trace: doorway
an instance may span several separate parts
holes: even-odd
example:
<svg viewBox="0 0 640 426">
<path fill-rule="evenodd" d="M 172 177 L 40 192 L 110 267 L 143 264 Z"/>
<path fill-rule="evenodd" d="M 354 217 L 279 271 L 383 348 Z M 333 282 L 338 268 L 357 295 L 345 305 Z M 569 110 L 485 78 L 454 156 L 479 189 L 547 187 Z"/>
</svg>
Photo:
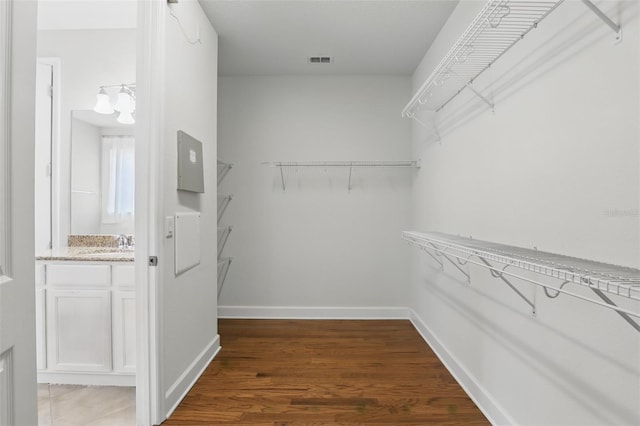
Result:
<svg viewBox="0 0 640 426">
<path fill-rule="evenodd" d="M 126 91 L 129 102 L 135 102 L 136 56 L 136 5 L 117 2 L 115 13 L 100 13 L 94 9 L 109 6 L 108 2 L 44 2 L 38 6 L 38 56 L 50 58 L 38 60 L 35 171 L 36 312 L 39 424 L 88 424 L 92 422 L 135 424 L 136 314 L 134 250 L 135 236 L 133 202 L 134 172 L 133 168 L 135 105 L 130 103 L 127 117 L 121 118 L 117 111 L 106 114 L 95 113 L 97 95 L 105 93 L 112 105 L 121 99 L 120 93 Z"/>
</svg>

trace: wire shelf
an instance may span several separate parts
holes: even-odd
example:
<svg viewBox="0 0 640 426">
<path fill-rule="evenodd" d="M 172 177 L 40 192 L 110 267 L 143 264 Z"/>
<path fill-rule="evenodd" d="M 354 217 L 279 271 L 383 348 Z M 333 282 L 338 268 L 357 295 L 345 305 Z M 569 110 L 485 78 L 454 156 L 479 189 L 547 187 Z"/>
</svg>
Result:
<svg viewBox="0 0 640 426">
<path fill-rule="evenodd" d="M 550 1 L 532 1 L 490 0 L 484 7 L 452 47 L 402 111 L 402 117 L 413 117 L 418 110 L 439 111 L 489 67 L 555 9 L 564 0 Z"/>
<path fill-rule="evenodd" d="M 229 237 L 232 230 L 232 226 L 227 226 L 225 227 L 218 227 L 217 232 L 217 238 L 218 258 L 220 259 L 223 250 L 227 242 Z"/>
<path fill-rule="evenodd" d="M 632 268 L 587 260 L 530 249 L 522 248 L 435 232 L 424 233 L 404 231 L 402 235 L 404 239 L 411 243 L 432 251 L 439 255 L 450 255 L 464 262 L 468 261 L 492 270 L 492 273 L 510 275 L 544 287 L 558 293 L 567 294 L 640 318 L 640 312 L 631 311 L 617 306 L 608 298 L 600 296 L 603 301 L 590 299 L 563 289 L 564 284 L 571 283 L 586 287 L 597 293 L 606 293 L 640 302 L 640 270 Z M 508 266 L 563 281 L 559 287 L 520 276 L 505 270 Z M 495 262 L 505 266 L 499 270 L 489 265 L 488 261 Z M 474 258 L 482 261 L 477 263 Z"/>
<path fill-rule="evenodd" d="M 217 160 L 217 183 L 220 184 L 224 178 L 233 166 L 233 164 L 231 163 L 227 163 L 220 160 Z"/>
<path fill-rule="evenodd" d="M 233 197 L 232 195 L 218 195 L 217 198 L 217 218 L 219 224 L 221 218 L 226 210 Z"/>
<path fill-rule="evenodd" d="M 229 257 L 223 258 L 218 260 L 217 284 L 218 297 L 220 294 L 227 276 L 230 265 L 232 262 L 233 258 Z"/>
</svg>

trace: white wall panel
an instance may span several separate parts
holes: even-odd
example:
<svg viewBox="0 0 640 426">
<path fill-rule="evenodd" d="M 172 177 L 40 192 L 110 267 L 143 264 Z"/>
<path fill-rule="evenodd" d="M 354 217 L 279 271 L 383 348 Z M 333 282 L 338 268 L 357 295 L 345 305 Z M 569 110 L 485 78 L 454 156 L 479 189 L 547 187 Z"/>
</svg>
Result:
<svg viewBox="0 0 640 426">
<path fill-rule="evenodd" d="M 414 187 L 413 229 L 439 231 L 601 261 L 636 267 L 640 267 L 640 171 L 638 118 L 640 114 L 638 2 L 601 1 L 596 3 L 623 26 L 624 40 L 615 45 L 615 34 L 580 2 L 565 2 L 475 82 L 476 88 L 496 101 L 494 114 L 467 90 L 436 116 L 443 143 L 434 143 L 430 130 L 413 123 L 413 155 L 423 158 L 423 167 Z M 412 256 L 415 261 L 410 295 L 411 307 L 458 363 L 475 381 L 501 413 L 494 418 L 517 424 L 637 424 L 640 419 L 640 334 L 613 312 L 563 296 L 550 300 L 540 290 L 517 284 L 531 294 L 536 291 L 537 317 L 532 317 L 528 308 L 512 291 L 481 268 L 471 267 L 471 286 L 465 285 L 463 276 L 450 266 L 442 274 L 431 258 L 415 250 Z M 413 77 L 417 89 L 483 4 L 461 1 Z"/>
<path fill-rule="evenodd" d="M 225 248 L 225 255 L 235 258 L 221 294 L 220 305 L 227 307 L 259 307 L 273 313 L 273 307 L 316 308 L 407 307 L 408 249 L 398 236 L 409 225 L 411 185 L 418 172 L 414 169 L 354 169 L 351 192 L 347 190 L 349 169 L 285 169 L 286 191 L 282 189 L 280 171 L 260 164 L 266 161 L 315 161 L 410 160 L 410 124 L 400 118 L 400 110 L 410 94 L 408 77 L 370 76 L 255 76 L 251 77 L 221 77 L 220 82 L 219 157 L 235 165 L 219 187 L 220 193 L 233 194 L 233 199 L 221 220 L 221 226 L 233 225 L 233 231 Z M 288 316 L 291 311 L 284 309 L 279 315 Z"/>
</svg>

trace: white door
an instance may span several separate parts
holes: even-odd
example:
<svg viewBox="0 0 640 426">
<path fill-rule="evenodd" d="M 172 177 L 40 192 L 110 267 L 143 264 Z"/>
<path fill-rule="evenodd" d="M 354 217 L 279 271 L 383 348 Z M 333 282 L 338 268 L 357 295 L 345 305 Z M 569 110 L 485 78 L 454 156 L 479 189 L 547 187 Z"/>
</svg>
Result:
<svg viewBox="0 0 640 426">
<path fill-rule="evenodd" d="M 1 267 L 0 278 L 0 425 L 37 425 L 35 354 L 35 309 L 33 213 L 34 192 L 33 187 L 34 130 L 33 125 L 35 118 L 33 105 L 35 73 L 35 39 L 37 12 L 35 2 L 4 0 L 0 2 L 0 263 Z"/>
<path fill-rule="evenodd" d="M 52 237 L 51 206 L 51 192 L 52 148 L 52 99 L 53 67 L 49 64 L 38 62 L 36 76 L 36 110 L 35 133 L 35 240 L 35 253 L 41 253 L 51 248 Z"/>
</svg>

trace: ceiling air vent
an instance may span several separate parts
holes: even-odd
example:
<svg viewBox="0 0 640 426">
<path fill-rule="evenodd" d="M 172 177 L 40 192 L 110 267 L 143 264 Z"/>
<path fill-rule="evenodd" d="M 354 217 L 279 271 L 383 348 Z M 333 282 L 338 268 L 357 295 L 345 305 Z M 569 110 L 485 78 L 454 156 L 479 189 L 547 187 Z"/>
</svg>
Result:
<svg viewBox="0 0 640 426">
<path fill-rule="evenodd" d="M 313 64 L 328 64 L 333 62 L 331 57 L 327 56 L 311 56 L 313 57 L 309 57 L 309 62 Z"/>
</svg>

